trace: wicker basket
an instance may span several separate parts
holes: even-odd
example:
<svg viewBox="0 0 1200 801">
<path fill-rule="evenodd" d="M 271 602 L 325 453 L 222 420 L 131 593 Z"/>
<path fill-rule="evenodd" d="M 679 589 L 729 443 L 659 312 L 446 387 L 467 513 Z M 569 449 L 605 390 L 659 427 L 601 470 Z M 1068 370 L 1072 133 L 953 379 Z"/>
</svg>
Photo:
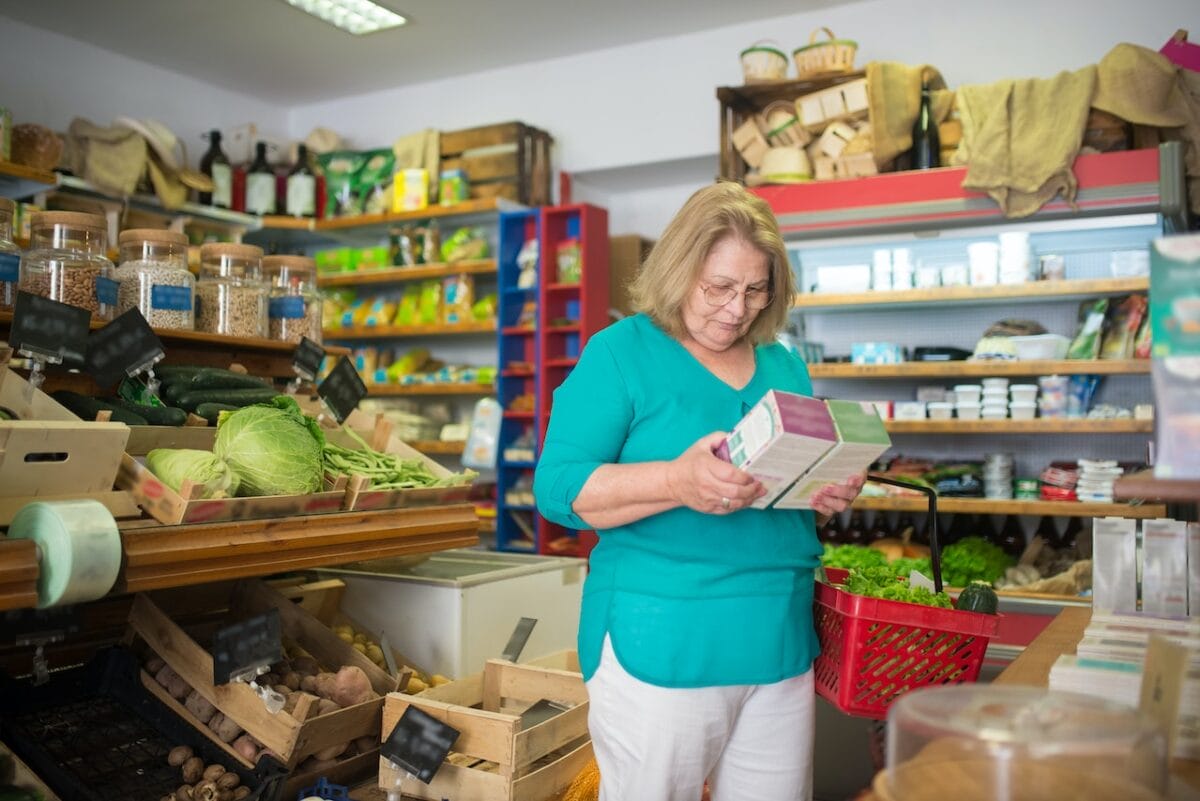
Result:
<svg viewBox="0 0 1200 801">
<path fill-rule="evenodd" d="M 747 84 L 768 82 L 784 80 L 786 77 L 788 62 L 785 51 L 768 45 L 775 43 L 770 40 L 761 40 L 750 47 L 742 51 L 740 55 L 744 79 Z"/>
<path fill-rule="evenodd" d="M 804 147 L 812 141 L 812 135 L 800 124 L 794 105 L 789 101 L 776 101 L 765 108 L 762 113 L 764 133 L 769 143 L 774 146 L 789 146 Z"/>
<path fill-rule="evenodd" d="M 793 55 L 799 80 L 828 75 L 835 75 L 853 71 L 857 42 L 844 39 L 837 39 L 829 28 L 822 27 L 814 30 L 810 36 L 810 43 L 794 50 Z M 822 31 L 829 37 L 828 41 L 817 42 L 817 37 Z"/>
</svg>

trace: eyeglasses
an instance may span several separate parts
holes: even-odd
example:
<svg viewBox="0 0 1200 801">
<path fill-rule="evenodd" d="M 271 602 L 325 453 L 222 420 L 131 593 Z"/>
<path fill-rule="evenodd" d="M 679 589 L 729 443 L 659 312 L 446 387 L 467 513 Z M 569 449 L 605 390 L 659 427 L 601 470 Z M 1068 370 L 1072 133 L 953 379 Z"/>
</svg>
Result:
<svg viewBox="0 0 1200 801">
<path fill-rule="evenodd" d="M 742 293 L 733 287 L 708 284 L 701 284 L 702 289 L 705 300 L 710 306 L 721 307 L 731 302 L 740 294 L 744 295 L 746 308 L 750 310 L 761 310 L 768 306 L 773 298 L 773 293 L 768 289 L 749 287 Z"/>
</svg>

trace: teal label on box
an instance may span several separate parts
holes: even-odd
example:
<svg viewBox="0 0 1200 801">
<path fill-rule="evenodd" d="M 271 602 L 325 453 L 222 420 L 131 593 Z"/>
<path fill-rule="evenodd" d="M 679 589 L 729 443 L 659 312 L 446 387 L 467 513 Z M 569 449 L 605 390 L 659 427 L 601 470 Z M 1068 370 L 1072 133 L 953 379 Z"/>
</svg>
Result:
<svg viewBox="0 0 1200 801">
<path fill-rule="evenodd" d="M 151 289 L 151 308 L 156 310 L 187 311 L 192 310 L 192 293 L 190 287 L 184 286 L 162 285 L 153 285 Z"/>
<path fill-rule="evenodd" d="M 0 253 L 0 282 L 18 283 L 19 277 L 19 265 L 20 259 L 18 254 Z"/>
<path fill-rule="evenodd" d="M 1188 234 L 1157 239 L 1153 244 L 1151 255 L 1151 283 L 1149 300 L 1152 330 L 1152 355 L 1157 358 L 1172 356 L 1200 356 L 1200 234 Z"/>
</svg>

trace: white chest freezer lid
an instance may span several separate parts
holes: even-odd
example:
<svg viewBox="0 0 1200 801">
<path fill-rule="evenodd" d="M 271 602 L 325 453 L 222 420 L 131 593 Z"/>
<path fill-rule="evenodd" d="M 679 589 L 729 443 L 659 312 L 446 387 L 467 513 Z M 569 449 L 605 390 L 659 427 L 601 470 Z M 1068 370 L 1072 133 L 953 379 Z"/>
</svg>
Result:
<svg viewBox="0 0 1200 801">
<path fill-rule="evenodd" d="M 434 553 L 419 561 L 406 556 L 359 562 L 336 567 L 322 568 L 318 571 L 321 575 L 344 577 L 365 577 L 450 586 L 464 587 L 536 573 L 549 571 L 587 568 L 584 560 L 568 557 L 559 557 L 493 552 L 472 549 L 457 549 Z"/>
</svg>

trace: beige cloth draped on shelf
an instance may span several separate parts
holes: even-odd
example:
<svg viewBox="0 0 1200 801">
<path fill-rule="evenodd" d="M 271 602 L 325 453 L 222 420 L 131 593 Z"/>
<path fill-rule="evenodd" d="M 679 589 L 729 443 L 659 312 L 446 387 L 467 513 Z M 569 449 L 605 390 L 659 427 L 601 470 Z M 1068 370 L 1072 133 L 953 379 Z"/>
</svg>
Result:
<svg viewBox="0 0 1200 801">
<path fill-rule="evenodd" d="M 922 77 L 927 78 L 931 87 L 934 118 L 940 122 L 946 118 L 953 103 L 954 94 L 947 89 L 943 76 L 936 68 L 929 65 L 911 65 L 895 62 L 869 62 L 866 69 L 869 115 L 873 142 L 872 149 L 877 166 L 883 168 L 899 155 L 912 149 L 912 129 L 920 108 Z"/>
</svg>

